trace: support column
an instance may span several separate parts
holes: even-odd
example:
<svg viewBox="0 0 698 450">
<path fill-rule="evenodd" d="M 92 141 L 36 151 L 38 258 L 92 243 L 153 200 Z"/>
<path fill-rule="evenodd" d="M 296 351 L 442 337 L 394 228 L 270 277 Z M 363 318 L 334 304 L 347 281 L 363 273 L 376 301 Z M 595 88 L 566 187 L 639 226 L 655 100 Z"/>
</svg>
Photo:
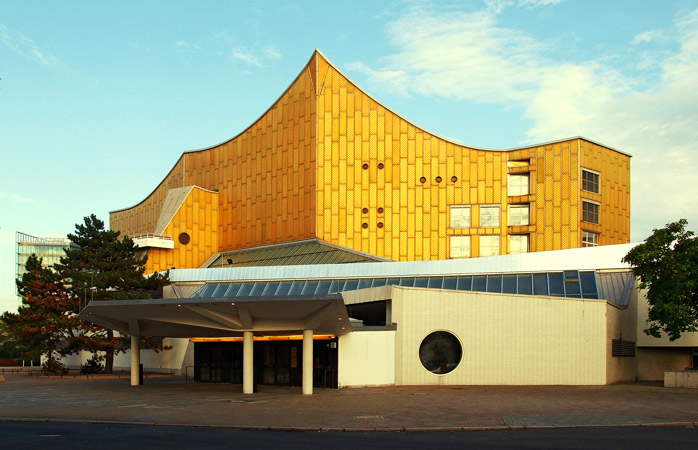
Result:
<svg viewBox="0 0 698 450">
<path fill-rule="evenodd" d="M 251 394 L 254 392 L 253 353 L 253 332 L 249 331 L 244 331 L 243 350 L 243 394 Z"/>
<path fill-rule="evenodd" d="M 313 330 L 303 330 L 303 354 L 302 377 L 302 391 L 304 395 L 312 395 L 313 391 Z"/>
<path fill-rule="evenodd" d="M 131 386 L 136 386 L 140 385 L 139 381 L 140 369 L 140 337 L 138 336 L 131 335 Z"/>
</svg>

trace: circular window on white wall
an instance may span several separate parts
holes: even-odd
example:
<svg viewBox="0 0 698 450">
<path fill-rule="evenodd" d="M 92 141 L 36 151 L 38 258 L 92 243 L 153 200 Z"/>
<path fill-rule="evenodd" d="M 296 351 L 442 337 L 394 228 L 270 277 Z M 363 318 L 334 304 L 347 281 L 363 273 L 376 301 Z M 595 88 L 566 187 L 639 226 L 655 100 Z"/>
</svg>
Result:
<svg viewBox="0 0 698 450">
<path fill-rule="evenodd" d="M 425 337 L 420 346 L 419 351 L 420 360 L 425 369 L 436 374 L 445 374 L 450 372 L 458 366 L 462 357 L 462 347 L 460 342 L 456 336 L 449 332 L 445 331 L 437 331 L 431 333 Z"/>
</svg>

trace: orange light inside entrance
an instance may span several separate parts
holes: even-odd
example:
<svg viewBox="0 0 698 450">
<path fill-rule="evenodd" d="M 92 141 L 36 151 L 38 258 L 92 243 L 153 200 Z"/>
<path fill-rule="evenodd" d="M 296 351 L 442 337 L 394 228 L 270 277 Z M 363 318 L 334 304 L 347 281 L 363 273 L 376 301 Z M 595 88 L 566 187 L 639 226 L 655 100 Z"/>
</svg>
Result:
<svg viewBox="0 0 698 450">
<path fill-rule="evenodd" d="M 273 335 L 271 336 L 254 336 L 252 340 L 256 341 L 303 341 L 303 335 Z M 190 342 L 198 343 L 213 342 L 243 342 L 243 337 L 222 337 L 220 338 L 189 338 Z M 336 335 L 332 334 L 319 334 L 317 335 L 313 335 L 313 340 L 330 340 L 336 338 Z"/>
</svg>

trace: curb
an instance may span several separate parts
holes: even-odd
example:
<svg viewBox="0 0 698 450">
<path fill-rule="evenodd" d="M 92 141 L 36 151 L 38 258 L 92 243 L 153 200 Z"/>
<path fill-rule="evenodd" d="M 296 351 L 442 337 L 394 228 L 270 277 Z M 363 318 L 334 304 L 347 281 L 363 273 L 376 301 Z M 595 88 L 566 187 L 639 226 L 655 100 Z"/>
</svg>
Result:
<svg viewBox="0 0 698 450">
<path fill-rule="evenodd" d="M 504 425 L 488 426 L 444 427 L 313 427 L 291 426 L 271 426 L 204 424 L 180 424 L 128 421 L 89 419 L 25 418 L 0 417 L 0 422 L 26 422 L 80 424 L 101 424 L 143 426 L 203 428 L 221 428 L 245 431 L 271 431 L 294 432 L 355 432 L 360 433 L 393 432 L 421 433 L 428 432 L 457 432 L 490 431 L 537 429 L 588 428 L 629 427 L 698 427 L 698 422 L 657 422 L 630 424 L 567 425 L 535 426 L 508 426 Z"/>
</svg>

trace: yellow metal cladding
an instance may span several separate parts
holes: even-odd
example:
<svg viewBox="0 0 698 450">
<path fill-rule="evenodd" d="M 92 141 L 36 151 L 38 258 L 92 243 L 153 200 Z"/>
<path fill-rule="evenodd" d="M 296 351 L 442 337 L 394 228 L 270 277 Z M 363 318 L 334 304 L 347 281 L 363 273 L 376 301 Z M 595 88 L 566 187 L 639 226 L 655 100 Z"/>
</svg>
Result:
<svg viewBox="0 0 698 450">
<path fill-rule="evenodd" d="M 215 192 L 194 188 L 180 207 L 162 233 L 163 235 L 172 237 L 174 241 L 174 249 L 164 249 L 154 248 L 149 250 L 146 265 L 146 273 L 163 271 L 173 268 L 187 268 L 200 267 L 210 256 L 218 251 L 219 213 L 219 194 Z"/>
<path fill-rule="evenodd" d="M 317 52 L 289 88 L 261 118 L 234 139 L 209 149 L 185 153 L 155 191 L 138 206 L 110 213 L 111 227 L 129 235 L 154 232 L 168 189 L 193 185 L 219 192 L 217 248 L 222 251 L 317 237 L 327 242 L 398 261 L 446 259 L 451 256 L 451 239 L 455 236 L 470 237 L 469 256 L 482 256 L 488 236 L 499 236 L 499 254 L 510 253 L 510 236 L 525 237 L 530 252 L 581 247 L 582 231 L 599 233 L 599 245 L 629 242 L 629 156 L 579 137 L 531 147 L 500 151 L 471 148 L 441 138 L 408 122 L 368 96 Z M 455 205 L 470 205 L 470 226 L 451 227 L 451 209 Z M 600 194 L 582 191 L 582 167 L 600 174 Z M 599 203 L 599 224 L 582 222 L 582 198 Z M 529 223 L 513 225 L 510 215 L 510 205 L 529 205 Z M 528 191 L 513 196 L 508 190 L 509 176 L 528 176 Z M 480 226 L 485 206 L 498 207 L 500 215 L 497 225 Z M 159 267 L 169 265 L 169 257 L 160 257 Z"/>
<path fill-rule="evenodd" d="M 275 104 L 259 119 L 240 135 L 218 146 L 183 154 L 165 179 L 148 198 L 134 207 L 110 213 L 110 228 L 129 235 L 154 232 L 167 191 L 172 188 L 194 185 L 219 192 L 220 207 L 219 214 L 218 248 L 226 249 L 242 248 L 309 238 L 315 236 L 315 121 L 316 99 L 313 79 L 315 63 L 310 63 Z"/>
<path fill-rule="evenodd" d="M 581 247 L 581 184 L 580 147 L 583 153 L 583 161 L 602 174 L 602 203 L 599 228 L 601 244 L 624 243 L 629 241 L 629 156 L 579 138 L 517 150 L 497 151 L 475 149 L 449 142 L 415 126 L 375 101 L 320 56 L 318 60 L 317 213 L 317 237 L 328 242 L 399 261 L 445 259 L 451 257 L 449 238 L 456 235 L 471 236 L 470 256 L 480 256 L 480 236 L 499 235 L 501 254 L 509 253 L 509 235 L 528 235 L 530 252 Z M 506 189 L 508 174 L 530 174 L 530 194 L 511 197 Z M 471 205 L 471 227 L 450 228 L 449 213 L 451 205 Z M 509 226 L 508 217 L 510 204 L 530 206 L 529 225 Z M 485 206 L 500 206 L 500 226 L 480 227 L 480 209 Z M 507 161 L 518 161 L 516 167 L 508 167 Z"/>
</svg>

